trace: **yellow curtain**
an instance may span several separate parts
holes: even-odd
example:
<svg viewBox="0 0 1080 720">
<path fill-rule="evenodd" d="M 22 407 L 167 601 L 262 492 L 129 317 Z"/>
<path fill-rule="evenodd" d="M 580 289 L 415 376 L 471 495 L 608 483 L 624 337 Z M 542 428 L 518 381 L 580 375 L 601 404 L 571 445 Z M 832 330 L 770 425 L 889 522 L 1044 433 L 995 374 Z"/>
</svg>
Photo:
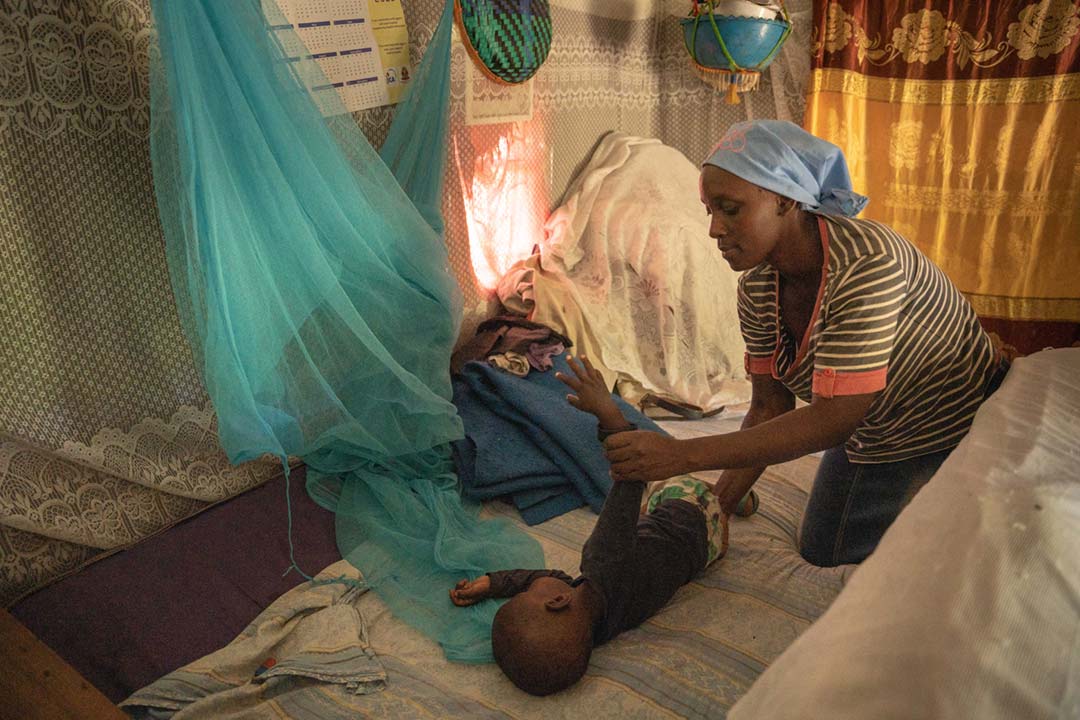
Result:
<svg viewBox="0 0 1080 720">
<path fill-rule="evenodd" d="M 954 2 L 918 0 L 884 3 L 868 0 L 816 1 L 812 42 L 813 62 L 805 122 L 808 130 L 839 145 L 847 153 L 856 190 L 872 198 L 863 216 L 885 222 L 907 237 L 943 269 L 982 316 L 1012 320 L 1080 322 L 1080 5 L 1069 0 Z"/>
</svg>

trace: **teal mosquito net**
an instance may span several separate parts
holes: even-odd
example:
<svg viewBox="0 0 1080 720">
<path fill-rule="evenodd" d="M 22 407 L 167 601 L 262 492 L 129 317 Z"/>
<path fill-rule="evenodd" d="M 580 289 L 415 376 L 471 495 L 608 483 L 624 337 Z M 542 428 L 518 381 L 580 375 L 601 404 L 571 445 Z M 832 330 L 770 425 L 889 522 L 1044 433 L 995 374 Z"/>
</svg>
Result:
<svg viewBox="0 0 1080 720">
<path fill-rule="evenodd" d="M 462 610 L 451 605 L 447 590 L 461 577 L 475 577 L 492 568 L 542 566 L 540 546 L 507 522 L 480 521 L 477 506 L 462 503 L 447 444 L 464 433 L 451 399 L 448 362 L 460 326 L 461 294 L 449 270 L 439 211 L 447 119 L 452 1 L 447 8 L 379 157 L 339 101 L 315 61 L 289 58 L 283 48 L 294 47 L 282 15 L 272 0 L 153 0 L 161 54 L 152 57 L 152 155 L 155 189 L 177 305 L 218 417 L 220 441 L 233 463 L 270 453 L 282 459 L 298 455 L 309 465 L 308 490 L 316 501 L 335 512 L 339 549 L 396 615 L 439 642 L 450 660 L 489 661 L 492 602 Z"/>
</svg>

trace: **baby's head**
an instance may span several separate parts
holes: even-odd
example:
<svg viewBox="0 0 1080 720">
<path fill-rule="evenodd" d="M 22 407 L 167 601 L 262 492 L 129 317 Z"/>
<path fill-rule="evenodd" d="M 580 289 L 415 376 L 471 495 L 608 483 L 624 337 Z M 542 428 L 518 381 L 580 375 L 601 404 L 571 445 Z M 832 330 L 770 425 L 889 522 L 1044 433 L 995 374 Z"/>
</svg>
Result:
<svg viewBox="0 0 1080 720">
<path fill-rule="evenodd" d="M 510 680 L 519 688 L 533 695 L 544 696 L 563 690 L 578 681 L 586 670 L 593 645 L 592 619 L 581 592 L 562 581 L 548 577 L 536 579 L 526 592 L 519 594 L 501 607 L 495 616 L 492 631 L 492 647 L 496 662 Z"/>
</svg>

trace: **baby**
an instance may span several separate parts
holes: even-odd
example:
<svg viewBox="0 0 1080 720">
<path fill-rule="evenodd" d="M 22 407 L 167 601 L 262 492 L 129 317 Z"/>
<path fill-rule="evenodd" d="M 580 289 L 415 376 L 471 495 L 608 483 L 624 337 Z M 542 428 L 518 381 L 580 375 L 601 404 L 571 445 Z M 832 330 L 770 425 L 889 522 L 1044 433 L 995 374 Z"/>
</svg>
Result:
<svg viewBox="0 0 1080 720">
<path fill-rule="evenodd" d="M 580 576 L 575 579 L 558 570 L 510 570 L 490 573 L 473 580 L 462 580 L 449 592 L 454 605 L 467 606 L 488 598 L 513 598 L 498 610 L 492 628 L 492 647 L 496 663 L 517 687 L 534 695 L 547 695 L 571 686 L 585 673 L 593 647 L 641 624 L 667 603 L 674 593 L 726 552 L 728 520 L 710 486 L 687 475 L 658 484 L 642 507 L 643 482 L 614 481 L 593 531 L 583 547 Z M 626 420 L 608 392 L 602 377 L 584 356 L 579 363 L 568 356 L 567 361 L 575 376 L 556 375 L 577 394 L 568 396 L 571 405 L 598 417 L 600 441 L 615 433 L 637 429 Z"/>
</svg>

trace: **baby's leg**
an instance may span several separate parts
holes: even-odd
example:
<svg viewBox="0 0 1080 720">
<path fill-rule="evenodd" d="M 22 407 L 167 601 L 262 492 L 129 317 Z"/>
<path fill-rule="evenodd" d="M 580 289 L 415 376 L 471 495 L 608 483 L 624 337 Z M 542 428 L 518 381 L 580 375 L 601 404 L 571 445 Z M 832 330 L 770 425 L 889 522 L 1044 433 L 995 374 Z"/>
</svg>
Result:
<svg viewBox="0 0 1080 720">
<path fill-rule="evenodd" d="M 654 485 L 643 506 L 647 512 L 651 512 L 663 501 L 676 499 L 691 502 L 701 509 L 706 522 L 708 551 L 707 565 L 726 554 L 728 546 L 728 517 L 721 508 L 719 499 L 712 491 L 712 485 L 689 475 L 682 475 Z"/>
</svg>

